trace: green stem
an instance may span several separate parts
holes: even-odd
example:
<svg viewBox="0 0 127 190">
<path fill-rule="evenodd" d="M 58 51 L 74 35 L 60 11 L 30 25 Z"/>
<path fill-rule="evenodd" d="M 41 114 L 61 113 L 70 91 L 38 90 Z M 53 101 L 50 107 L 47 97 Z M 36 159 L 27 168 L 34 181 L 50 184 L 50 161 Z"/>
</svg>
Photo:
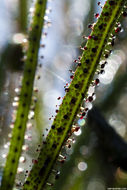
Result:
<svg viewBox="0 0 127 190">
<path fill-rule="evenodd" d="M 103 55 L 107 43 L 113 31 L 115 25 L 117 21 L 120 16 L 125 3 L 127 1 L 123 0 L 107 0 L 103 9 L 102 13 L 97 22 L 94 26 L 93 30 L 91 34 L 92 38 L 89 39 L 87 43 L 81 59 L 81 63 L 78 67 L 75 73 L 74 78 L 70 85 L 69 89 L 65 96 L 61 105 L 58 113 L 54 120 L 53 124 L 44 144 L 42 148 L 38 159 L 38 163 L 34 165 L 31 171 L 29 176 L 24 185 L 24 190 L 42 190 L 45 185 L 60 152 L 62 146 L 67 138 L 70 131 L 75 118 L 80 108 L 83 98 L 86 97 L 88 89 L 92 81 L 98 65 L 100 60 Z"/>
<path fill-rule="evenodd" d="M 42 28 L 44 23 L 44 15 L 45 13 L 47 0 L 37 0 L 35 6 L 35 11 L 32 22 L 31 27 L 31 29 L 29 33 L 29 45 L 27 53 L 27 57 L 25 65 L 24 74 L 22 82 L 22 86 L 20 96 L 19 104 L 18 108 L 15 122 L 14 127 L 12 134 L 12 137 L 10 147 L 5 166 L 2 181 L 1 190 L 11 190 L 13 187 L 14 182 L 16 173 L 17 172 L 18 162 L 22 151 L 22 147 L 24 140 L 24 135 L 26 128 L 26 124 L 28 119 L 28 115 L 30 108 L 32 94 L 33 90 L 33 86 L 36 69 L 38 60 L 38 52 L 40 44 L 40 40 L 42 32 Z"/>
<path fill-rule="evenodd" d="M 26 0 L 19 0 L 19 25 L 20 23 L 19 29 L 20 27 L 19 31 L 21 31 L 25 33 L 26 33 L 27 21 L 27 16 L 28 12 L 27 11 L 27 7 L 28 1 Z"/>
</svg>

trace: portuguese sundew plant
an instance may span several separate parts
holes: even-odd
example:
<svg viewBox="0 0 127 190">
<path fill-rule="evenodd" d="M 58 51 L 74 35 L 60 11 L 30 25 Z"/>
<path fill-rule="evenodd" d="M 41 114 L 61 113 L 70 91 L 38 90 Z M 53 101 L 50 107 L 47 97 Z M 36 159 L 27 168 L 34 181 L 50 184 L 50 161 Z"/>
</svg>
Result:
<svg viewBox="0 0 127 190">
<path fill-rule="evenodd" d="M 16 173 L 19 159 L 21 154 L 24 137 L 25 130 L 26 128 L 26 124 L 28 119 L 28 115 L 30 108 L 31 101 L 33 88 L 33 84 L 35 75 L 36 67 L 37 67 L 38 53 L 43 24 L 44 22 L 44 18 L 46 7 L 46 5 L 47 1 L 37 1 L 35 4 L 35 10 L 29 33 L 29 39 L 28 37 L 29 42 L 28 49 L 26 55 L 26 62 L 24 70 L 24 74 L 22 82 L 22 87 L 21 89 L 19 102 L 16 119 L 15 121 L 13 130 L 12 135 L 11 142 L 9 150 L 3 176 L 2 181 L 1 189 L 12 189 L 13 186 Z"/>
<path fill-rule="evenodd" d="M 91 31 L 90 35 L 87 37 L 83 35 L 83 39 L 88 41 L 80 48 L 83 52 L 81 56 L 73 62 L 76 64 L 76 71 L 71 70 L 71 84 L 66 83 L 65 90 L 66 94 L 64 97 L 59 109 L 56 109 L 56 115 L 49 131 L 45 139 L 43 134 L 42 144 L 38 148 L 39 155 L 37 159 L 33 161 L 33 165 L 31 171 L 26 171 L 26 177 L 24 184 L 20 184 L 20 189 L 27 190 L 40 190 L 48 187 L 53 189 L 52 179 L 49 179 L 51 173 L 54 173 L 56 180 L 60 172 L 56 169 L 54 169 L 56 162 L 64 163 L 66 159 L 66 156 L 61 154 L 61 150 L 66 146 L 69 147 L 74 140 L 72 136 L 73 132 L 78 132 L 80 128 L 77 122 L 77 117 L 84 121 L 91 106 L 91 104 L 95 98 L 94 88 L 99 85 L 99 81 L 98 74 L 103 74 L 105 65 L 107 64 L 107 59 L 110 55 L 113 47 L 116 36 L 121 30 L 121 25 L 120 23 L 123 17 L 127 15 L 126 10 L 126 0 L 107 0 L 103 7 L 99 1 L 98 4 L 102 6 L 102 10 L 101 14 L 95 12 L 96 23 L 87 25 Z M 24 72 L 21 85 L 21 89 L 17 98 L 18 102 L 17 112 L 16 114 L 12 132 L 9 150 L 3 172 L 1 186 L 1 190 L 13 189 L 15 182 L 17 170 L 22 151 L 25 134 L 29 113 L 31 108 L 32 96 L 34 90 L 37 91 L 34 87 L 34 81 L 37 68 L 39 47 L 40 47 L 41 36 L 43 32 L 44 22 L 47 5 L 47 0 L 36 0 L 33 15 L 28 34 L 28 46 L 24 58 Z M 92 87 L 92 94 L 88 93 Z M 78 165 L 81 169 L 82 164 Z M 57 98 L 61 100 L 61 97 Z"/>
</svg>

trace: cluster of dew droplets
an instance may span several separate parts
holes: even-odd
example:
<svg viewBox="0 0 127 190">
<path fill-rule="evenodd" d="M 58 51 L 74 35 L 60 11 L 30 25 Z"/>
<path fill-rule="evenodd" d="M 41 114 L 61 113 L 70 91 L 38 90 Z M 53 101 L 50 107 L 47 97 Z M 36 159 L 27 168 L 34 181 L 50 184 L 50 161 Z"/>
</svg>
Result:
<svg viewBox="0 0 127 190">
<path fill-rule="evenodd" d="M 14 98 L 12 103 L 13 109 L 11 117 L 12 117 L 11 122 L 9 125 L 10 130 L 12 130 L 14 128 L 14 124 L 16 115 L 17 108 L 19 101 L 18 103 L 19 99 L 19 95 L 20 87 L 15 89 L 15 93 L 17 94 Z M 7 142 L 4 144 L 1 156 L 2 162 L 3 167 L 5 164 L 6 158 L 9 150 L 10 142 L 12 136 L 11 132 L 8 133 Z"/>
<path fill-rule="evenodd" d="M 112 49 L 114 45 L 117 33 L 118 35 L 120 31 L 121 33 L 122 31 L 121 25 L 118 21 L 115 26 L 114 30 L 110 36 L 102 56 L 101 59 L 100 63 L 95 74 L 94 79 L 91 84 L 88 90 L 87 94 L 87 98 L 84 98 L 82 105 L 80 108 L 80 112 L 77 115 L 77 117 L 74 122 L 72 126 L 71 132 L 68 135 L 69 137 L 63 146 L 63 147 L 60 154 L 59 153 L 59 157 L 57 160 L 55 168 L 57 168 L 58 169 L 53 169 L 52 172 L 56 176 L 55 179 L 59 179 L 58 178 L 60 174 L 59 168 L 60 168 L 58 163 L 59 163 L 63 164 L 65 161 L 70 159 L 70 156 L 73 152 L 73 145 L 76 141 L 77 136 L 78 136 L 82 133 L 81 128 L 82 127 L 85 125 L 85 120 L 87 116 L 88 111 L 91 109 L 93 105 L 92 104 L 95 99 L 96 99 L 96 95 L 95 93 L 96 87 L 98 87 L 101 81 L 100 81 L 99 77 L 105 73 L 105 67 L 108 63 L 108 59 L 111 53 L 112 53 Z M 87 168 L 87 163 L 85 162 L 79 162 L 78 167 L 79 170 L 81 171 L 85 171 Z M 84 155 L 90 154 L 89 153 L 89 151 L 87 147 L 86 146 L 82 146 L 81 154 Z M 76 67 L 81 65 L 81 56 L 79 56 L 77 60 L 74 60 L 74 64 L 76 64 Z M 74 71 L 71 69 L 69 70 L 71 74 L 69 79 L 73 80 L 75 71 Z M 70 91 L 69 90 L 69 83 L 66 83 L 65 87 L 64 85 L 65 91 L 66 92 Z M 122 13 L 122 17 L 127 17 L 126 7 L 125 5 L 125 9 Z M 95 36 L 87 36 L 89 37 L 83 36 L 83 38 L 89 40 L 93 38 Z M 88 27 L 89 29 L 93 29 L 94 25 L 94 22 L 93 24 L 89 24 Z M 82 47 L 80 45 L 80 49 L 82 50 L 86 50 L 87 48 L 86 46 Z M 53 186 L 53 183 L 49 183 L 48 181 L 47 185 L 49 186 Z M 98 12 L 96 15 L 95 13 L 95 18 L 98 18 L 99 16 Z M 98 4 L 102 9 L 103 7 L 99 1 Z M 61 97 L 58 97 L 58 100 L 61 100 Z M 56 114 L 58 111 L 59 110 L 56 110 Z M 85 149 L 85 153 L 84 151 Z M 55 170 L 55 174 L 54 172 Z"/>
<path fill-rule="evenodd" d="M 116 35 L 123 31 L 122 26 L 121 28 L 121 23 L 117 22 L 111 35 L 110 36 L 102 56 L 99 65 L 95 74 L 94 79 L 91 84 L 88 90 L 87 94 L 87 98 L 84 98 L 82 105 L 80 108 L 80 111 L 77 115 L 77 117 L 74 122 L 72 126 L 71 132 L 68 135 L 69 137 L 63 147 L 60 154 L 59 153 L 60 158 L 62 153 L 62 158 L 60 161 L 59 157 L 57 161 L 58 161 L 63 164 L 65 161 L 70 159 L 70 156 L 73 152 L 73 145 L 76 141 L 78 135 L 79 136 L 82 132 L 81 128 L 84 127 L 88 111 L 94 106 L 92 104 L 95 99 L 96 99 L 96 95 L 95 93 L 96 87 L 98 87 L 101 82 L 99 77 L 105 73 L 105 70 L 104 70 L 108 63 L 108 59 L 110 55 L 112 52 L 113 47 L 115 43 Z M 79 162 L 78 167 L 79 170 L 81 171 L 85 171 L 87 168 L 87 163 L 83 161 L 84 162 Z M 90 153 L 89 152 L 88 147 L 86 147 L 85 145 L 81 147 L 83 149 L 80 151 L 82 155 L 86 155 Z M 80 55 L 77 60 L 74 60 L 74 64 L 76 64 L 76 68 L 78 66 L 80 66 L 81 62 L 80 63 L 81 57 Z M 124 6 L 125 10 L 120 14 L 124 17 L 127 17 L 127 6 Z M 69 78 L 73 80 L 75 71 L 74 72 L 71 68 L 70 70 L 69 70 L 71 74 Z M 65 92 L 68 92 L 69 88 L 69 84 L 68 83 L 63 87 L 65 88 Z M 93 38 L 93 36 L 87 36 L 89 37 L 83 36 L 83 38 L 89 40 Z M 80 45 L 80 49 L 84 51 L 85 50 L 88 48 L 86 46 L 82 47 Z M 94 24 L 89 24 L 88 27 L 89 29 L 93 29 Z M 95 16 L 97 19 L 99 16 L 98 12 Z M 98 1 L 98 5 L 102 6 L 100 7 L 102 8 L 103 6 Z M 62 97 L 58 97 L 59 100 Z M 50 186 L 54 184 L 49 184 Z M 55 166 L 58 167 L 58 166 L 59 165 Z"/>
<path fill-rule="evenodd" d="M 80 106 L 80 111 L 77 115 L 77 117 L 74 122 L 72 126 L 71 132 L 68 134 L 68 138 L 66 142 L 65 142 L 57 160 L 55 167 L 55 171 L 53 168 L 52 173 L 56 175 L 55 179 L 58 179 L 59 174 L 60 174 L 59 170 L 59 166 L 58 163 L 64 164 L 63 163 L 67 160 L 68 160 L 70 156 L 73 152 L 73 145 L 76 141 L 77 136 L 78 136 L 82 133 L 81 128 L 82 127 L 84 127 L 88 111 L 94 106 L 92 104 L 96 97 L 95 91 L 97 86 L 99 86 L 100 82 L 99 76 L 105 73 L 104 67 L 108 64 L 108 59 L 111 53 L 112 53 L 112 49 L 114 45 L 116 37 L 117 34 L 122 31 L 121 25 L 118 21 L 115 26 L 114 30 L 110 36 L 108 41 L 106 45 L 99 65 L 96 72 L 93 80 L 89 88 L 87 93 L 87 97 L 85 98 L 84 99 L 81 108 Z M 78 166 L 79 170 L 83 171 L 87 169 L 87 164 L 84 162 L 78 164 Z M 76 64 L 76 68 L 77 67 L 81 65 L 81 56 L 79 56 L 78 59 L 74 60 L 74 64 Z M 75 72 L 71 69 L 69 70 L 71 74 L 69 79 L 73 80 Z M 69 83 L 66 83 L 65 87 L 64 85 L 65 92 L 68 92 L 69 90 Z M 89 40 L 95 37 L 89 35 L 88 37 L 84 36 L 83 35 L 83 39 L 85 39 Z M 126 6 L 125 7 L 125 11 L 122 12 L 123 17 L 127 17 Z M 95 23 L 91 24 L 89 24 L 88 27 L 89 29 L 93 29 Z M 88 48 L 86 46 L 82 47 L 80 45 L 80 49 L 84 51 L 85 50 Z M 99 17 L 99 13 L 95 13 L 95 18 L 97 18 Z M 49 186 L 53 186 L 53 183 L 49 183 L 48 181 L 47 185 Z M 102 7 L 100 8 L 103 8 L 103 4 L 102 6 L 100 2 L 98 2 L 98 5 Z M 63 98 L 59 97 L 56 99 L 60 100 Z M 58 111 L 59 110 L 56 110 L 56 114 Z"/>
<path fill-rule="evenodd" d="M 85 124 L 85 122 L 86 116 L 88 112 L 92 107 L 92 103 L 95 99 L 96 98 L 95 91 L 95 87 L 99 85 L 99 80 L 100 79 L 96 78 L 91 85 L 88 91 L 88 98 L 86 99 L 84 99 L 82 106 L 80 109 L 80 113 L 77 114 L 77 118 L 76 118 L 71 130 L 72 131 L 68 134 L 68 138 L 64 144 L 59 155 L 56 163 L 53 170 L 52 169 L 52 173 L 55 177 L 54 179 L 58 179 L 60 174 L 60 169 L 62 163 L 63 165 L 65 161 L 70 159 L 70 155 L 72 154 L 73 150 L 73 145 L 76 141 L 76 136 L 79 136 L 81 133 L 81 126 L 84 126 Z M 78 59 L 73 61 L 74 65 L 75 63 L 74 68 L 75 68 L 81 65 L 81 56 L 79 56 Z M 69 70 L 70 74 L 70 79 L 73 80 L 75 72 L 71 69 Z M 69 91 L 69 83 L 66 83 L 64 86 L 65 93 Z M 53 183 L 49 182 L 54 180 L 52 177 L 51 180 L 50 180 L 50 176 L 47 183 L 47 186 L 53 186 Z M 63 98 L 62 97 L 58 97 L 57 100 L 61 102 Z M 87 37 L 83 36 L 83 38 L 87 39 L 91 39 L 91 37 L 89 36 Z M 79 49 L 86 50 L 86 46 L 82 47 Z M 91 24 L 87 27 L 92 29 L 94 24 L 92 26 Z M 58 113 L 58 111 L 60 110 L 56 109 L 56 113 Z M 50 121 L 53 118 L 49 118 Z M 55 106 L 58 107 L 58 105 Z M 97 16 L 96 17 L 97 19 Z M 44 142 L 45 144 L 45 141 Z"/>
</svg>

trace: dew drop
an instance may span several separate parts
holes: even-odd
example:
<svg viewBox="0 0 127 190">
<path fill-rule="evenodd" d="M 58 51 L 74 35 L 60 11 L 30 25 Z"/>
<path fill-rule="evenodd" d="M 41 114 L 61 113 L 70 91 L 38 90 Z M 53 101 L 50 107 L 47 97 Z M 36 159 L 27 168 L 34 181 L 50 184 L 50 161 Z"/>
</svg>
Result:
<svg viewBox="0 0 127 190">
<path fill-rule="evenodd" d="M 74 132 L 74 135 L 79 136 L 80 136 L 82 132 L 80 128 L 79 130 Z"/>
<path fill-rule="evenodd" d="M 19 102 L 13 102 L 12 105 L 13 107 L 17 107 L 19 104 Z"/>
<path fill-rule="evenodd" d="M 19 97 L 15 96 L 17 97 L 14 97 L 14 101 L 19 101 Z"/>
<path fill-rule="evenodd" d="M 17 171 L 18 173 L 22 173 L 24 170 L 24 169 L 19 167 Z"/>
<path fill-rule="evenodd" d="M 27 129 L 31 129 L 32 127 L 32 123 L 27 123 Z"/>
<path fill-rule="evenodd" d="M 7 154 L 2 154 L 2 158 L 6 158 L 7 156 Z"/>
<path fill-rule="evenodd" d="M 21 156 L 20 158 L 20 162 L 23 163 L 26 161 L 25 157 Z"/>
<path fill-rule="evenodd" d="M 92 103 L 90 102 L 85 102 L 85 108 L 88 108 L 88 110 L 92 109 Z"/>
<path fill-rule="evenodd" d="M 14 128 L 14 124 L 11 124 L 10 127 L 12 130 Z"/>
<path fill-rule="evenodd" d="M 19 88 L 15 88 L 15 92 L 18 93 L 20 92 Z"/>
<path fill-rule="evenodd" d="M 48 16 L 45 15 L 44 18 L 45 21 L 48 21 Z"/>
<path fill-rule="evenodd" d="M 22 150 L 27 151 L 29 149 L 28 145 L 23 145 L 22 148 Z"/>
<path fill-rule="evenodd" d="M 80 126 L 84 126 L 85 124 L 85 119 L 79 119 L 78 122 L 79 127 Z"/>
<path fill-rule="evenodd" d="M 12 136 L 11 132 L 10 134 L 9 132 L 8 137 L 11 138 Z"/>
<path fill-rule="evenodd" d="M 31 7 L 29 10 L 30 13 L 33 13 L 35 9 L 33 8 L 35 7 Z"/>
<path fill-rule="evenodd" d="M 8 143 L 7 145 L 6 143 L 4 146 L 5 149 L 8 149 L 9 147 Z"/>
<path fill-rule="evenodd" d="M 90 96 L 94 93 L 95 89 L 95 86 L 90 86 L 88 90 L 88 95 Z"/>
</svg>

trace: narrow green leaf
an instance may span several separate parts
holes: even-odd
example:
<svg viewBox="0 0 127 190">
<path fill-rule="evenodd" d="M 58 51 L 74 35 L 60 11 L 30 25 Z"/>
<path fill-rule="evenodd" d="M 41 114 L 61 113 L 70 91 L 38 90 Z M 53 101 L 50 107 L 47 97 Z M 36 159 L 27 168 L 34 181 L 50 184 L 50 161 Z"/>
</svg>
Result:
<svg viewBox="0 0 127 190">
<path fill-rule="evenodd" d="M 27 9 L 28 5 L 28 1 L 26 0 L 19 0 L 19 26 L 20 32 L 22 32 L 26 33 L 27 23 L 27 16 L 28 12 Z"/>
<path fill-rule="evenodd" d="M 61 105 L 58 113 L 54 120 L 53 124 L 44 144 L 42 148 L 39 156 L 38 161 L 33 167 L 28 178 L 25 183 L 23 190 L 42 190 L 45 185 L 53 167 L 56 161 L 62 146 L 67 138 L 73 122 L 78 112 L 82 102 L 83 98 L 86 97 L 88 89 L 93 79 L 96 70 L 100 60 L 103 55 L 105 48 L 109 38 L 120 15 L 123 9 L 124 5 L 127 1 L 125 0 L 107 0 L 103 8 L 102 14 L 98 19 L 97 23 L 95 24 L 92 32 L 87 43 L 81 59 L 81 63 L 78 67 L 75 73 L 74 78 L 70 85 L 69 89 L 65 96 Z"/>
<path fill-rule="evenodd" d="M 25 65 L 24 74 L 22 82 L 22 86 L 20 96 L 19 104 L 18 108 L 15 122 L 14 127 L 12 134 L 12 137 L 10 147 L 5 166 L 2 181 L 1 190 L 11 190 L 13 186 L 18 165 L 18 162 L 22 151 L 22 147 L 24 140 L 24 135 L 28 118 L 28 114 L 30 109 L 31 100 L 33 88 L 34 79 L 37 65 L 38 57 L 38 52 L 40 44 L 40 40 L 42 32 L 42 29 L 44 21 L 44 15 L 45 13 L 47 0 L 37 0 L 35 6 L 35 10 L 29 34 L 29 45 L 27 53 L 27 57 Z"/>
</svg>

